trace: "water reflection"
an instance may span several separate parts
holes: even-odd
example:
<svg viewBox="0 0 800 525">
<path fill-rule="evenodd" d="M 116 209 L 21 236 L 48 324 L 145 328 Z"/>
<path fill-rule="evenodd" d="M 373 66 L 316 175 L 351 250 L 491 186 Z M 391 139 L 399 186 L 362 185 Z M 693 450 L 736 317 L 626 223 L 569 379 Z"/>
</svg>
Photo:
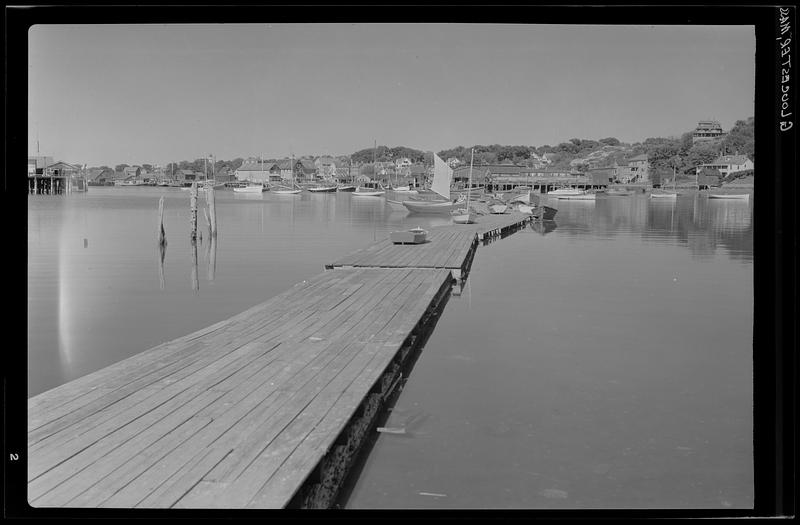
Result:
<svg viewBox="0 0 800 525">
<path fill-rule="evenodd" d="M 673 200 L 649 199 L 644 193 L 625 197 L 598 198 L 595 205 L 582 205 L 582 201 L 560 200 L 550 204 L 558 207 L 559 224 L 565 234 L 581 237 L 612 239 L 621 235 L 636 235 L 647 241 L 662 244 L 677 244 L 687 247 L 695 258 L 702 259 L 714 257 L 721 248 L 734 260 L 752 260 L 753 236 L 752 217 L 753 201 L 723 200 L 709 199 L 701 193 L 688 193 Z"/>
<path fill-rule="evenodd" d="M 191 282 L 192 290 L 196 292 L 199 290 L 198 267 L 197 244 L 196 240 L 191 240 L 191 254 L 192 258 L 191 273 Z"/>
<path fill-rule="evenodd" d="M 543 236 L 554 231 L 557 227 L 557 224 L 555 220 L 548 221 L 531 221 L 529 224 L 531 229 L 536 232 Z"/>
<path fill-rule="evenodd" d="M 164 264 L 166 251 L 166 243 L 159 243 L 157 247 L 158 257 L 159 284 L 160 289 L 165 290 Z"/>
</svg>

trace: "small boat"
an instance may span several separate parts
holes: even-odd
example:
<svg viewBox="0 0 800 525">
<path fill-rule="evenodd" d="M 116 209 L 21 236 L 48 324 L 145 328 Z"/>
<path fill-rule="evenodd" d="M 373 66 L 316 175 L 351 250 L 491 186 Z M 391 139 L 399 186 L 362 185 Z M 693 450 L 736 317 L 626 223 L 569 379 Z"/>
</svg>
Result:
<svg viewBox="0 0 800 525">
<path fill-rule="evenodd" d="M 417 190 L 413 189 L 409 186 L 402 186 L 398 187 L 393 187 L 387 188 L 390 190 L 398 193 L 411 194 L 418 194 Z"/>
<path fill-rule="evenodd" d="M 236 193 L 261 193 L 268 190 L 263 184 L 255 184 L 253 185 L 249 185 L 241 187 L 234 187 L 233 190 Z"/>
<path fill-rule="evenodd" d="M 293 168 L 294 166 L 294 156 L 292 153 L 291 166 L 291 186 L 277 186 L 276 189 L 272 190 L 272 193 L 282 195 L 286 195 L 290 194 L 293 195 L 300 194 L 303 190 L 297 186 L 295 180 Z"/>
<path fill-rule="evenodd" d="M 470 224 L 474 223 L 477 216 L 477 214 L 472 211 L 468 211 L 464 208 L 460 208 L 452 211 L 451 214 L 453 223 L 458 224 Z"/>
<path fill-rule="evenodd" d="M 519 212 L 531 215 L 537 220 L 553 220 L 558 210 L 552 207 L 540 205 L 540 200 L 538 196 L 533 194 L 529 188 L 526 193 L 518 194 L 509 201 L 512 203 L 519 203 L 516 208 Z"/>
<path fill-rule="evenodd" d="M 287 195 L 289 194 L 294 195 L 299 194 L 303 191 L 299 188 L 282 187 L 282 186 L 277 188 L 273 190 L 272 189 L 272 193 L 280 195 Z"/>
<path fill-rule="evenodd" d="M 655 199 L 673 199 L 677 198 L 678 192 L 659 191 L 657 192 L 651 192 L 649 196 Z"/>
<path fill-rule="evenodd" d="M 587 193 L 586 190 L 583 190 L 576 188 L 563 187 L 565 188 L 560 188 L 547 192 L 547 195 L 560 196 L 564 195 L 569 196 L 579 195 L 583 195 Z"/>
<path fill-rule="evenodd" d="M 392 209 L 392 210 L 403 211 L 407 211 L 407 208 L 403 205 L 403 201 L 398 201 L 386 198 L 385 201 Z"/>
<path fill-rule="evenodd" d="M 420 244 L 426 242 L 428 232 L 420 227 L 419 227 L 404 231 L 390 232 L 390 239 L 393 244 Z"/>
<path fill-rule="evenodd" d="M 679 193 L 676 189 L 676 179 L 675 170 L 673 167 L 672 190 L 666 190 L 660 189 L 656 191 L 652 191 L 650 194 L 650 198 L 663 199 L 672 199 L 677 198 Z"/>
<path fill-rule="evenodd" d="M 494 204 L 489 206 L 490 212 L 490 213 L 495 214 L 505 214 L 508 209 L 508 205 L 506 204 Z"/>
<path fill-rule="evenodd" d="M 379 197 L 385 194 L 385 190 L 374 190 L 376 189 L 358 187 L 355 191 L 351 193 L 352 196 L 365 197 Z"/>
<path fill-rule="evenodd" d="M 556 196 L 560 200 L 581 200 L 590 201 L 596 200 L 596 193 L 584 193 L 586 192 L 578 194 L 560 194 Z"/>
<path fill-rule="evenodd" d="M 343 192 L 351 192 L 356 190 L 356 187 L 351 185 L 341 185 L 336 188 L 336 191 Z"/>
<path fill-rule="evenodd" d="M 334 185 L 318 185 L 312 186 L 307 188 L 308 191 L 313 193 L 328 192 L 336 192 L 338 188 Z"/>
<path fill-rule="evenodd" d="M 722 193 L 712 194 L 711 193 L 707 195 L 709 199 L 730 199 L 745 200 L 749 200 L 751 194 L 726 194 Z"/>
</svg>

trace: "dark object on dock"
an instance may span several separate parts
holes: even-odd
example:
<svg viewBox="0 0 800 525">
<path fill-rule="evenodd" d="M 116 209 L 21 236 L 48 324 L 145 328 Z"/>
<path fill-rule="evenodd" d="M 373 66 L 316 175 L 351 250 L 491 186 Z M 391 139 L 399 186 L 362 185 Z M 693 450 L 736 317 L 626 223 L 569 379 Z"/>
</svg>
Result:
<svg viewBox="0 0 800 525">
<path fill-rule="evenodd" d="M 416 228 L 406 231 L 398 231 L 390 233 L 390 239 L 393 244 L 420 244 L 426 242 L 428 232 L 420 228 Z"/>
</svg>

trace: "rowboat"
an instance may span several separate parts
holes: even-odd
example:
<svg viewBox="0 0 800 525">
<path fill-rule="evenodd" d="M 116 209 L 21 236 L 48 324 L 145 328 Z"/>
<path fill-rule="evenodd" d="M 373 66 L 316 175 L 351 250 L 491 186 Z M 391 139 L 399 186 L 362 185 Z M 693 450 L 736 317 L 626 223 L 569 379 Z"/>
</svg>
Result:
<svg viewBox="0 0 800 525">
<path fill-rule="evenodd" d="M 403 201 L 392 200 L 387 198 L 385 201 L 392 209 L 392 210 L 403 211 L 407 211 L 406 207 L 403 205 Z"/>
<path fill-rule="evenodd" d="M 341 185 L 336 188 L 336 191 L 343 192 L 350 192 L 355 191 L 356 187 L 351 185 Z"/>
<path fill-rule="evenodd" d="M 587 201 L 592 200 L 596 200 L 596 193 L 584 193 L 586 192 L 578 194 L 558 194 L 556 197 L 560 200 L 585 200 Z"/>
<path fill-rule="evenodd" d="M 236 193 L 261 193 L 267 191 L 267 187 L 262 184 L 258 184 L 256 185 L 251 185 L 240 187 L 236 187 L 232 189 Z"/>
<path fill-rule="evenodd" d="M 328 192 L 337 192 L 337 187 L 333 185 L 318 185 L 316 186 L 312 186 L 307 188 L 308 191 L 313 193 Z"/>
<path fill-rule="evenodd" d="M 523 213 L 532 215 L 535 219 L 548 221 L 553 220 L 558 210 L 548 206 L 532 206 L 523 204 L 519 204 L 518 209 L 521 213 Z"/>
<path fill-rule="evenodd" d="M 390 232 L 390 239 L 393 244 L 420 244 L 426 242 L 428 232 L 419 227 L 404 231 Z"/>
<path fill-rule="evenodd" d="M 494 204 L 489 206 L 490 212 L 490 213 L 495 214 L 504 214 L 507 210 L 509 205 L 505 204 Z"/>
<path fill-rule="evenodd" d="M 385 191 L 382 189 L 378 190 L 371 188 L 362 187 L 358 186 L 355 191 L 351 193 L 352 196 L 359 197 L 379 197 L 384 195 Z"/>
<path fill-rule="evenodd" d="M 547 195 L 560 196 L 569 196 L 580 195 L 587 194 L 585 190 L 574 188 L 559 188 L 548 192 L 547 191 Z"/>
<path fill-rule="evenodd" d="M 650 198 L 661 199 L 673 199 L 677 197 L 677 192 L 673 192 L 661 191 L 659 192 L 651 192 L 650 194 Z"/>
<path fill-rule="evenodd" d="M 720 193 L 718 194 L 709 194 L 708 197 L 710 199 L 730 199 L 745 200 L 749 200 L 750 194 L 724 194 Z"/>
</svg>

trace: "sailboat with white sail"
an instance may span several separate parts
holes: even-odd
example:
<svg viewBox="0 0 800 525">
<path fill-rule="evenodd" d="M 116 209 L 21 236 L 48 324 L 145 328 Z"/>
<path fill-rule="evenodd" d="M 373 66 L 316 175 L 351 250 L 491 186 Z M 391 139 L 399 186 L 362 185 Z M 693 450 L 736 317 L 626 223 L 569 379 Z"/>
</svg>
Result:
<svg viewBox="0 0 800 525">
<path fill-rule="evenodd" d="M 443 214 L 448 215 L 457 208 L 462 207 L 461 201 L 453 202 L 450 199 L 450 187 L 453 175 L 453 170 L 440 158 L 434 152 L 434 172 L 433 181 L 430 189 L 438 196 L 437 200 L 420 200 L 413 198 L 401 202 L 411 213 L 424 214 Z"/>
</svg>

